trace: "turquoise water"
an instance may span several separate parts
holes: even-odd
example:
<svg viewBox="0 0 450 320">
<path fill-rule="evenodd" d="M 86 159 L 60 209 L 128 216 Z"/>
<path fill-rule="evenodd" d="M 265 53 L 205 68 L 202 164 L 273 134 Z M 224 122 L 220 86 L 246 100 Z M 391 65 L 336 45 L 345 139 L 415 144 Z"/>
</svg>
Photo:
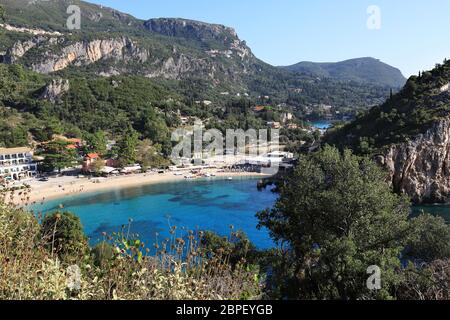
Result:
<svg viewBox="0 0 450 320">
<path fill-rule="evenodd" d="M 331 122 L 327 121 L 315 121 L 310 124 L 315 128 L 322 130 L 326 130 L 330 128 L 332 126 Z"/>
<path fill-rule="evenodd" d="M 180 233 L 178 236 L 183 236 L 181 228 L 189 230 L 210 230 L 224 236 L 230 236 L 230 225 L 246 232 L 252 242 L 260 249 L 273 247 L 273 243 L 268 234 L 267 230 L 256 230 L 258 221 L 255 216 L 256 212 L 271 207 L 278 196 L 269 190 L 257 191 L 257 179 L 242 179 L 236 178 L 232 181 L 215 179 L 190 181 L 152 185 L 69 197 L 62 199 L 49 201 L 44 204 L 35 205 L 30 209 L 45 214 L 58 210 L 60 205 L 64 205 L 64 211 L 70 211 L 79 216 L 92 245 L 103 239 L 102 235 L 103 231 L 109 234 L 120 231 L 123 225 L 127 225 L 132 218 L 131 233 L 139 234 L 140 239 L 150 246 L 154 244 L 158 232 L 160 241 L 169 236 L 168 232 L 171 226 L 177 226 Z"/>
<path fill-rule="evenodd" d="M 413 207 L 412 211 L 414 216 L 420 215 L 423 212 L 431 214 L 442 217 L 446 220 L 446 222 L 450 224 L 450 206 L 448 205 L 430 205 L 426 206 L 417 206 Z"/>
</svg>

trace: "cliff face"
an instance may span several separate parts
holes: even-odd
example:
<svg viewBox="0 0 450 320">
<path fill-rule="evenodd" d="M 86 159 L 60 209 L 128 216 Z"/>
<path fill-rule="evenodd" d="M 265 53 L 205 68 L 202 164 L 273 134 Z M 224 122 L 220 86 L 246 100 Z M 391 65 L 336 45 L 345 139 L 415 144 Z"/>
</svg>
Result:
<svg viewBox="0 0 450 320">
<path fill-rule="evenodd" d="M 395 191 L 409 195 L 414 203 L 446 203 L 450 202 L 450 116 L 436 123 L 424 134 L 418 136 L 408 142 L 391 146 L 385 154 L 377 157 L 377 161 L 388 169 L 391 182 Z"/>
<path fill-rule="evenodd" d="M 79 67 L 91 66 L 98 75 L 107 76 L 122 74 L 136 74 L 151 78 L 158 77 L 175 80 L 194 78 L 202 78 L 214 85 L 218 85 L 225 81 L 231 82 L 235 85 L 243 85 L 242 76 L 256 69 L 253 64 L 257 62 L 250 49 L 246 46 L 245 42 L 240 40 L 232 29 L 221 26 L 211 25 L 209 30 L 207 24 L 192 22 L 184 22 L 186 32 L 200 42 L 216 41 L 213 49 L 207 46 L 187 49 L 175 42 L 168 44 L 157 42 L 156 46 L 149 45 L 144 39 L 135 39 L 127 36 L 75 41 L 64 35 L 51 35 L 41 32 L 38 36 L 27 29 L 20 29 L 20 32 L 32 36 L 27 40 L 16 41 L 12 47 L 8 48 L 5 55 L 1 57 L 2 62 L 10 64 L 17 63 L 22 63 L 38 73 L 49 74 L 60 71 L 72 66 Z M 165 36 L 174 37 L 180 36 L 183 23 L 175 19 L 166 19 L 150 25 L 152 33 L 159 33 Z M 167 29 L 163 27 L 163 22 L 168 22 Z M 107 63 L 99 63 L 107 59 Z"/>
<path fill-rule="evenodd" d="M 40 98 L 43 99 L 47 100 L 53 103 L 54 103 L 65 93 L 69 91 L 70 87 L 70 85 L 69 80 L 65 79 L 53 79 L 51 83 L 47 85 L 44 89 L 44 92 L 42 93 Z"/>
<path fill-rule="evenodd" d="M 6 22 L 0 25 L 0 63 L 19 64 L 36 72 L 61 77 L 67 77 L 71 74 L 87 74 L 91 77 L 130 76 L 153 78 L 157 81 L 164 79 L 177 80 L 171 85 L 180 86 L 179 90 L 186 93 L 186 81 L 193 81 L 191 89 L 200 91 L 195 93 L 206 99 L 205 95 L 212 93 L 217 96 L 222 92 L 230 92 L 234 96 L 238 96 L 245 92 L 252 96 L 270 96 L 276 104 L 285 102 L 287 97 L 301 89 L 302 97 L 292 99 L 294 104 L 308 105 L 317 103 L 317 96 L 326 96 L 324 103 L 332 105 L 348 107 L 377 104 L 385 98 L 388 91 L 377 84 L 364 85 L 346 82 L 332 81 L 319 81 L 307 74 L 296 75 L 265 63 L 256 57 L 246 43 L 240 39 L 234 29 L 226 26 L 176 18 L 164 18 L 145 21 L 103 6 L 96 5 L 81 1 L 75 1 L 81 10 L 82 26 L 81 30 L 67 30 L 66 25 L 68 16 L 66 7 L 74 1 L 68 0 L 36 1 L 24 0 L 1 0 L 2 6 L 7 10 Z M 317 89 L 310 88 L 317 84 Z"/>
<path fill-rule="evenodd" d="M 88 65 L 107 58 L 111 58 L 118 61 L 130 59 L 135 59 L 142 63 L 146 61 L 148 57 L 148 52 L 139 50 L 133 43 L 133 42 L 126 38 L 120 38 L 118 39 L 113 39 L 99 40 L 76 42 L 65 47 L 59 52 L 55 54 L 44 55 L 44 60 L 33 64 L 32 69 L 35 71 L 42 73 L 49 73 L 58 71 L 66 68 L 71 65 L 81 66 L 84 65 Z"/>
<path fill-rule="evenodd" d="M 196 40 L 201 42 L 214 41 L 222 43 L 230 43 L 239 37 L 233 28 L 227 27 L 221 25 L 204 23 L 199 21 L 195 21 L 184 19 L 161 18 L 159 19 L 152 19 L 145 22 L 144 27 L 148 30 L 165 36 Z"/>
</svg>

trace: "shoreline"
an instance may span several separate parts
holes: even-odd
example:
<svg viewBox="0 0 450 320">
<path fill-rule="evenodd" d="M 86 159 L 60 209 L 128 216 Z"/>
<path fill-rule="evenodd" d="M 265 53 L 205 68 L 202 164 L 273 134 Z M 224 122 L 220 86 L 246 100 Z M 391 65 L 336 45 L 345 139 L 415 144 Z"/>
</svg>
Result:
<svg viewBox="0 0 450 320">
<path fill-rule="evenodd" d="M 28 182 L 30 189 L 11 192 L 7 192 L 5 199 L 10 204 L 26 207 L 26 206 L 66 197 L 103 191 L 109 191 L 149 185 L 186 181 L 194 181 L 205 178 L 186 179 L 182 176 L 177 176 L 172 172 L 168 172 L 163 174 L 151 173 L 132 174 L 132 175 L 112 177 L 100 179 L 98 183 L 94 183 L 97 179 L 80 178 L 69 176 L 50 178 L 49 182 L 42 182 L 35 180 Z M 270 176 L 252 172 L 219 172 L 216 170 L 205 171 L 216 176 L 211 178 L 234 178 L 241 177 L 266 178 Z"/>
</svg>

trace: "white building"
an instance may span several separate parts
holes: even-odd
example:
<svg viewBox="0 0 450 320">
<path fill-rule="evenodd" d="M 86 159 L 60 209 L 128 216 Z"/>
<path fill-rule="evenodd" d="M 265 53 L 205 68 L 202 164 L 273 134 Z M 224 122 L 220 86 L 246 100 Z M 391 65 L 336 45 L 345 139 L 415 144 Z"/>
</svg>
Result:
<svg viewBox="0 0 450 320">
<path fill-rule="evenodd" d="M 24 147 L 19 148 L 0 148 L 0 180 L 21 180 L 29 178 L 35 176 L 37 173 L 37 164 L 33 160 L 33 153 L 31 149 Z"/>
</svg>

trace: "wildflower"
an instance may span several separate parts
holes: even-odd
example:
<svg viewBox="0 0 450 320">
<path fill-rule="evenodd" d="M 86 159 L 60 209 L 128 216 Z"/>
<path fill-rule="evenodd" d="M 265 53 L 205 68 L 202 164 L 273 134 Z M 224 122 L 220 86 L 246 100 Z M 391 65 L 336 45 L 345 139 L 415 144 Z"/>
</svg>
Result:
<svg viewBox="0 0 450 320">
<path fill-rule="evenodd" d="M 66 273 L 67 277 L 66 284 L 68 289 L 72 292 L 76 292 L 81 290 L 81 272 L 80 268 L 76 265 L 72 265 L 67 268 Z"/>
</svg>

